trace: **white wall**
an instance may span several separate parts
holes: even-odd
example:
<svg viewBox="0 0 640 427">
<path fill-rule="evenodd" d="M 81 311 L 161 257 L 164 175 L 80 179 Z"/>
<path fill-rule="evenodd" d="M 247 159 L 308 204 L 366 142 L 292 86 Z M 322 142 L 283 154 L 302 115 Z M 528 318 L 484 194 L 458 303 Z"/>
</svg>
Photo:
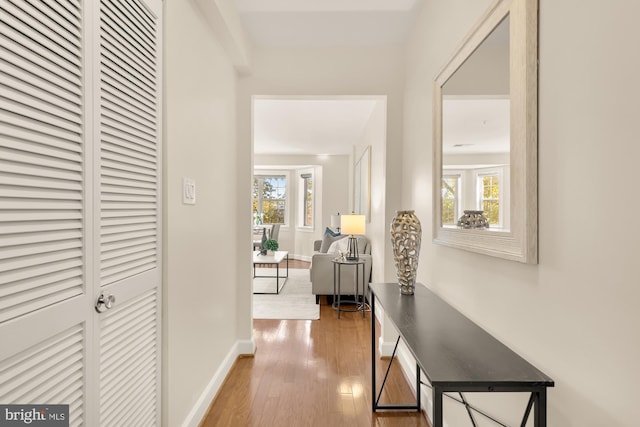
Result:
<svg viewBox="0 0 640 427">
<path fill-rule="evenodd" d="M 235 145 L 235 71 L 211 29 L 193 3 L 180 0 L 165 0 L 165 98 L 166 106 L 164 148 L 164 259 L 163 296 L 164 302 L 163 325 L 163 425 L 178 426 L 186 422 L 197 426 L 200 414 L 192 411 L 206 409 L 217 378 L 222 379 L 224 375 L 219 371 L 228 365 L 240 334 L 235 327 L 236 307 L 236 270 L 230 266 L 238 264 L 236 257 L 237 228 L 236 217 L 221 207 L 236 205 L 237 192 L 234 179 L 237 175 Z M 197 203 L 194 207 L 181 203 L 181 181 L 184 176 L 196 181 Z"/>
<path fill-rule="evenodd" d="M 368 146 L 370 150 L 370 210 L 371 214 L 367 218 L 366 233 L 376 248 L 380 248 L 380 242 L 387 244 L 390 220 L 386 214 L 386 156 L 387 148 L 386 131 L 387 115 L 385 99 L 377 101 L 360 139 L 355 148 L 354 159 L 359 159 Z M 372 282 L 385 282 L 385 250 L 372 250 Z"/>
<path fill-rule="evenodd" d="M 338 212 L 346 213 L 349 205 L 349 189 L 348 185 L 350 156 L 342 155 L 323 156 L 300 155 L 254 155 L 254 163 L 257 169 L 261 165 L 291 167 L 289 166 L 300 167 L 304 165 L 313 165 L 316 195 L 315 204 L 315 222 L 313 230 L 301 230 L 296 227 L 298 198 L 297 184 L 299 176 L 295 169 L 291 170 L 291 188 L 290 193 L 293 206 L 290 206 L 290 219 L 291 225 L 287 230 L 280 229 L 281 248 L 308 261 L 313 253 L 313 240 L 321 239 L 325 228 L 330 225 L 330 216 Z"/>
<path fill-rule="evenodd" d="M 432 79 L 490 1 L 464 0 L 431 0 L 425 3 L 407 50 L 403 165 L 405 188 L 402 199 L 405 205 L 414 206 L 425 227 L 418 279 L 555 380 L 556 386 L 548 392 L 548 425 L 557 427 L 598 426 L 630 427 L 638 425 L 637 386 L 640 381 L 640 333 L 638 256 L 640 252 L 640 230 L 630 218 L 640 209 L 636 173 L 640 150 L 637 121 L 640 95 L 640 58 L 637 54 L 639 2 L 565 2 L 540 1 L 539 102 L 539 265 L 526 265 L 431 244 Z M 516 424 L 526 404 L 522 397 L 511 400 L 486 396 L 474 399 L 484 410 Z M 457 422 L 460 410 L 447 401 L 445 411 L 450 426 L 465 425 Z"/>
</svg>

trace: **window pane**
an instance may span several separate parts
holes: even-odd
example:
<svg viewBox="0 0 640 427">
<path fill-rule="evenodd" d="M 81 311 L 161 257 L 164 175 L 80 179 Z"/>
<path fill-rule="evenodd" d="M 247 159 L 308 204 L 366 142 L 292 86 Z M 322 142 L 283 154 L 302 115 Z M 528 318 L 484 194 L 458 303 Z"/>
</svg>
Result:
<svg viewBox="0 0 640 427">
<path fill-rule="evenodd" d="M 313 223 L 313 181 L 312 177 L 308 176 L 303 179 L 304 183 L 304 217 L 303 226 L 311 226 Z"/>
<path fill-rule="evenodd" d="M 441 216 L 443 225 L 455 225 L 457 221 L 458 191 L 458 187 L 459 177 L 455 176 L 450 176 L 442 178 L 442 207 Z"/>
<path fill-rule="evenodd" d="M 482 176 L 482 192 L 481 207 L 490 224 L 495 225 L 500 225 L 500 194 L 499 179 L 497 175 L 488 175 L 486 176 Z"/>
<path fill-rule="evenodd" d="M 286 201 L 286 176 L 254 176 L 253 197 L 253 203 L 254 221 L 257 223 L 271 224 L 278 223 L 284 224 Z"/>
<path fill-rule="evenodd" d="M 499 201 L 495 200 L 484 200 L 482 207 L 485 213 L 485 215 L 488 220 L 490 224 L 499 224 Z"/>
<path fill-rule="evenodd" d="M 256 176 L 253 180 L 252 201 L 252 214 L 254 222 L 257 225 L 262 223 L 262 218 L 260 214 L 261 210 L 259 207 L 259 197 L 261 182 Z"/>
<path fill-rule="evenodd" d="M 483 176 L 483 198 L 488 199 L 499 199 L 499 185 L 497 176 Z"/>
</svg>

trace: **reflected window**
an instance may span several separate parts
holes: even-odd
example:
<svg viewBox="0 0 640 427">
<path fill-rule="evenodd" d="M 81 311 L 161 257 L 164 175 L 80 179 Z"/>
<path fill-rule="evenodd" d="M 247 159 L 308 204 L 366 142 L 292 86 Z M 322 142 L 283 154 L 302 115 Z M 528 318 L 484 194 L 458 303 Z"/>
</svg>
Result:
<svg viewBox="0 0 640 427">
<path fill-rule="evenodd" d="M 459 216 L 460 182 L 460 175 L 444 175 L 442 179 L 442 225 L 455 225 Z"/>
<path fill-rule="evenodd" d="M 501 219 L 500 198 L 501 193 L 500 188 L 500 179 L 499 174 L 495 173 L 496 174 L 482 174 L 478 175 L 478 179 L 479 209 L 484 211 L 485 216 L 488 220 L 490 225 L 492 225 L 500 227 L 502 223 Z"/>
</svg>

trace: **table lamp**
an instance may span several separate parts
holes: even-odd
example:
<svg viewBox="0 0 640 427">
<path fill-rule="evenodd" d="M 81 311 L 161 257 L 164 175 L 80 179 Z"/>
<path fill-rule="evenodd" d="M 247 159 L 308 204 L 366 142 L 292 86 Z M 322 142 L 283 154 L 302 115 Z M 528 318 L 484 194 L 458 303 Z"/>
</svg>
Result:
<svg viewBox="0 0 640 427">
<path fill-rule="evenodd" d="M 341 227 L 341 217 L 339 213 L 336 215 L 331 215 L 331 228 L 335 230 L 339 233 L 340 233 Z"/>
<path fill-rule="evenodd" d="M 341 215 L 341 234 L 349 234 L 348 247 L 347 246 L 348 252 L 346 258 L 349 261 L 356 261 L 359 259 L 357 241 L 356 234 L 363 235 L 365 232 L 365 215 L 349 214 L 351 215 Z"/>
</svg>

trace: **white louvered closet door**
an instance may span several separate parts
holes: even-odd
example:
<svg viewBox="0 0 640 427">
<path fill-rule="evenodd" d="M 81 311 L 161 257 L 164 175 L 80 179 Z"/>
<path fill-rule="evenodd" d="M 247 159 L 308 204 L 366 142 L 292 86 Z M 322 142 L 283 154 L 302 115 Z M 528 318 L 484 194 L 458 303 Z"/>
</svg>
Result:
<svg viewBox="0 0 640 427">
<path fill-rule="evenodd" d="M 90 154 L 87 150 L 88 106 L 84 94 L 87 89 L 84 27 L 86 18 L 80 1 L 50 1 L 0 0 L 0 403 L 65 403 L 70 405 L 70 425 L 86 425 L 88 356 L 86 349 L 94 344 L 91 331 L 93 295 L 87 268 L 87 248 L 91 246 L 89 208 L 85 193 L 90 179 L 85 174 Z"/>
<path fill-rule="evenodd" d="M 0 0 L 0 343 L 0 403 L 65 403 L 70 405 L 70 426 L 160 425 L 160 238 L 161 20 L 161 0 Z M 93 309 L 100 294 L 116 298 L 110 308 Z"/>
<path fill-rule="evenodd" d="M 99 163 L 96 181 L 96 220 L 99 243 L 96 247 L 96 281 L 104 298 L 115 297 L 113 307 L 102 312 L 95 326 L 99 344 L 96 356 L 99 362 L 99 426 L 150 426 L 160 424 L 160 294 L 161 281 L 160 258 L 160 169 L 161 49 L 161 2 L 136 0 L 100 0 L 98 49 L 96 59 L 99 78 L 96 109 L 98 120 L 95 139 L 100 142 L 95 151 Z"/>
</svg>

